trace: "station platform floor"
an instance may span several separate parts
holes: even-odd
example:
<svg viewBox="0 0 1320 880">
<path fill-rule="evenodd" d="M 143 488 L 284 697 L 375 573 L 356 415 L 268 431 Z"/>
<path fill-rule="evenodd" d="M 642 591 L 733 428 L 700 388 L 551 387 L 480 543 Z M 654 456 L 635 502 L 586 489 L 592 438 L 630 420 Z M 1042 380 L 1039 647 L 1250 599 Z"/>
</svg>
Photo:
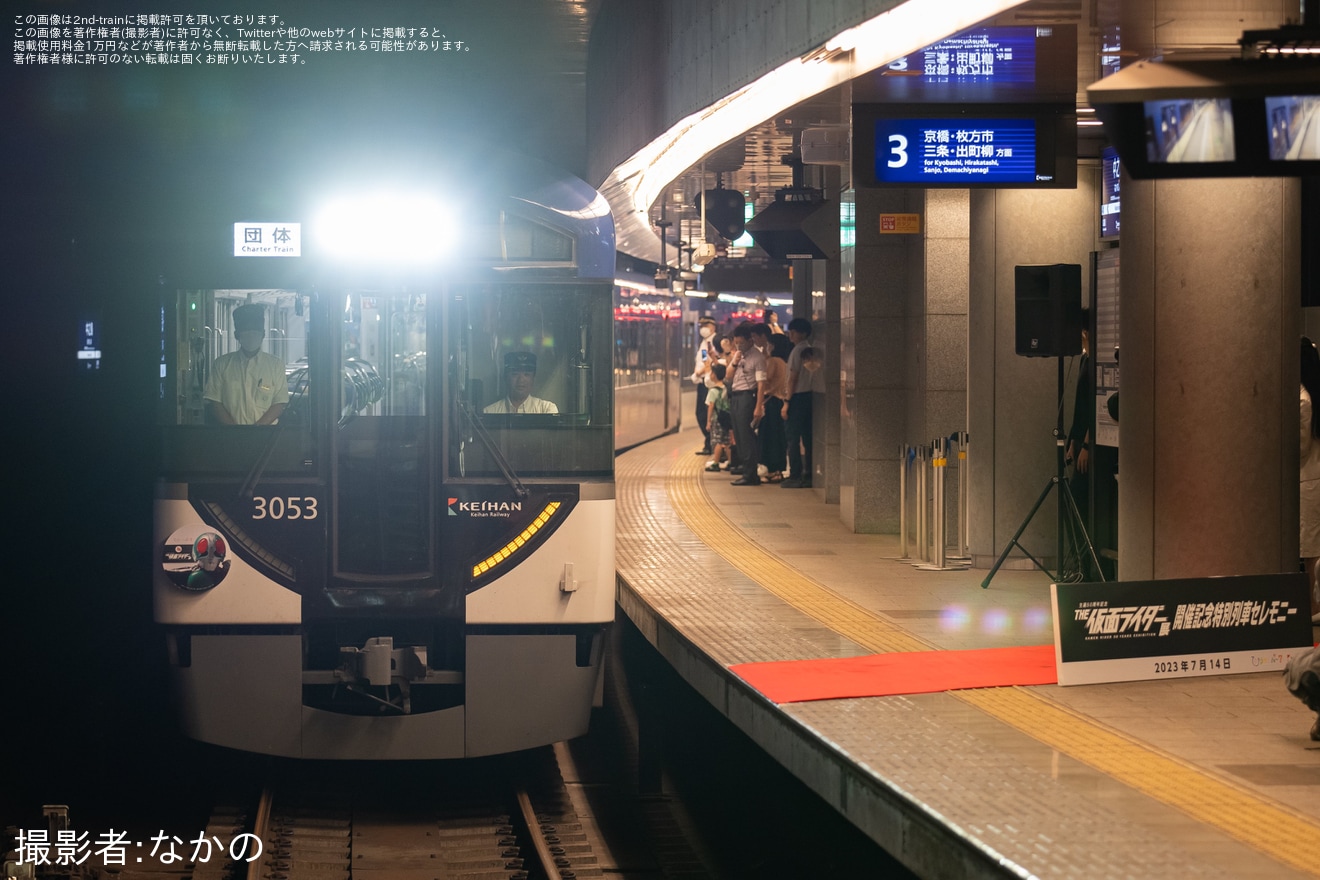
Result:
<svg viewBox="0 0 1320 880">
<path fill-rule="evenodd" d="M 1320 745 L 1307 736 L 1315 715 L 1287 692 L 1277 671 L 1083 686 L 998 687 L 913 695 L 773 703 L 728 668 L 746 662 L 858 656 L 898 651 L 1040 645 L 1052 643 L 1048 576 L 1037 570 L 1000 570 L 984 590 L 985 570 L 921 571 L 900 560 L 897 535 L 853 535 L 817 491 L 733 486 L 729 475 L 703 472 L 699 434 L 691 428 L 627 451 L 617 459 L 619 607 L 689 683 L 763 748 L 886 850 L 922 877 L 1278 878 L 1320 876 Z"/>
</svg>

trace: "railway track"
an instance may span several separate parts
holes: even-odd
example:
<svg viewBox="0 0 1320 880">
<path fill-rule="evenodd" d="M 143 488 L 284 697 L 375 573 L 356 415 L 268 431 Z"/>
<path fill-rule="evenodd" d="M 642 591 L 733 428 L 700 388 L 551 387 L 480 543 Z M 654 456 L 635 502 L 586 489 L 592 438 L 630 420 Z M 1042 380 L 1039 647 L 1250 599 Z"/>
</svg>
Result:
<svg viewBox="0 0 1320 880">
<path fill-rule="evenodd" d="M 73 880 L 222 880 L 313 878 L 388 878 L 392 880 L 482 878 L 573 880 L 608 875 L 642 878 L 669 876 L 669 866 L 686 876 L 705 876 L 687 843 L 689 828 L 675 825 L 672 802 L 657 793 L 638 797 L 636 756 L 629 758 L 628 708 L 593 721 L 596 734 L 586 739 L 493 758 L 439 762 L 301 762 L 201 749 L 183 767 L 172 765 L 172 777 L 193 780 L 193 784 L 126 814 L 121 807 L 75 801 L 76 818 L 96 836 L 102 827 L 130 828 L 127 857 L 113 868 L 94 855 L 81 869 L 59 873 L 44 865 L 25 877 Z M 175 855 L 166 860 L 154 859 L 157 835 L 173 835 Z M 41 827 L 25 818 L 23 828 Z"/>
<path fill-rule="evenodd" d="M 480 765 L 440 766 L 349 768 L 344 775 L 311 777 L 300 767 L 295 778 L 280 778 L 265 787 L 255 808 L 217 807 L 205 832 L 223 842 L 225 851 L 241 857 L 195 866 L 193 880 L 483 880 L 567 880 L 603 876 L 561 781 L 552 748 Z M 259 855 L 234 843 L 242 834 L 251 845 L 260 840 Z"/>
</svg>

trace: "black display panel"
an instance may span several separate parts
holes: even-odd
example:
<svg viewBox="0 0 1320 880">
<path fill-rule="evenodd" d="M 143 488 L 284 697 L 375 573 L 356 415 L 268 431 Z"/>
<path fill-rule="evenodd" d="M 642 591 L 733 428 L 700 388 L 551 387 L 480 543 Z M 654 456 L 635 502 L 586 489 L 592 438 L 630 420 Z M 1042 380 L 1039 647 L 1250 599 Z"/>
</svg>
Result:
<svg viewBox="0 0 1320 880">
<path fill-rule="evenodd" d="M 936 105 L 875 104 L 854 106 L 854 178 L 859 186 L 1074 188 L 1076 184 L 1076 123 L 1072 105 L 1033 106 L 989 104 L 954 107 Z"/>
<path fill-rule="evenodd" d="M 1176 101 L 1166 100 L 1097 106 L 1097 113 L 1131 177 L 1138 179 L 1276 176 L 1306 176 L 1320 174 L 1320 147 L 1316 146 L 1315 96 L 1288 96 L 1281 98 L 1266 97 Z M 1201 101 L 1203 124 L 1198 124 L 1188 108 Z"/>
<path fill-rule="evenodd" d="M 1074 24 L 1043 26 L 981 26 L 962 31 L 897 60 L 854 81 L 854 101 L 861 103 L 890 102 L 1064 102 L 1074 100 L 1077 88 L 1077 36 Z"/>
<path fill-rule="evenodd" d="M 1320 60 L 1299 59 L 1135 64 L 1087 88 L 1088 97 L 1130 176 L 1137 179 L 1275 176 L 1308 176 L 1320 174 Z"/>
</svg>

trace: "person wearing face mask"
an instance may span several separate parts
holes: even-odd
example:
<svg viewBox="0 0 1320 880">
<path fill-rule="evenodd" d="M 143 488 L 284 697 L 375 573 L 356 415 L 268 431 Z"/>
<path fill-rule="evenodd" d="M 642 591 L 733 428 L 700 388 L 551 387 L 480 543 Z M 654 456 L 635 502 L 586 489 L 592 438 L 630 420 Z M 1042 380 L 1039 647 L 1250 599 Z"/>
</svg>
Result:
<svg viewBox="0 0 1320 880">
<path fill-rule="evenodd" d="M 696 454 L 711 455 L 710 435 L 707 425 L 707 394 L 709 385 L 710 369 L 720 354 L 714 340 L 717 323 L 711 316 L 702 316 L 698 322 L 699 341 L 696 347 L 694 359 L 694 371 L 690 379 L 697 385 L 695 415 L 696 422 L 703 435 L 703 447 Z"/>
<path fill-rule="evenodd" d="M 247 304 L 234 309 L 232 316 L 234 336 L 240 346 L 239 350 L 223 355 L 215 360 L 202 396 L 208 402 L 213 422 L 224 425 L 270 425 L 277 421 L 290 400 L 282 360 L 261 350 L 265 335 L 263 306 L 256 304 Z"/>
</svg>

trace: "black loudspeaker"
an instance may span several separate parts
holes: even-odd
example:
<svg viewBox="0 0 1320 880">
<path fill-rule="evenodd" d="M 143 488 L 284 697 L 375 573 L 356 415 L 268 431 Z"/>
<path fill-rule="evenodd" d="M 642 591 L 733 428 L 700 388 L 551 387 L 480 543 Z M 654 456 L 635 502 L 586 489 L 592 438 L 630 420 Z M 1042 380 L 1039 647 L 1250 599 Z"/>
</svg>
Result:
<svg viewBox="0 0 1320 880">
<path fill-rule="evenodd" d="M 1082 352 L 1081 266 L 1077 264 L 1015 266 L 1015 306 L 1016 354 L 1030 357 L 1060 357 L 1077 355 Z"/>
</svg>

